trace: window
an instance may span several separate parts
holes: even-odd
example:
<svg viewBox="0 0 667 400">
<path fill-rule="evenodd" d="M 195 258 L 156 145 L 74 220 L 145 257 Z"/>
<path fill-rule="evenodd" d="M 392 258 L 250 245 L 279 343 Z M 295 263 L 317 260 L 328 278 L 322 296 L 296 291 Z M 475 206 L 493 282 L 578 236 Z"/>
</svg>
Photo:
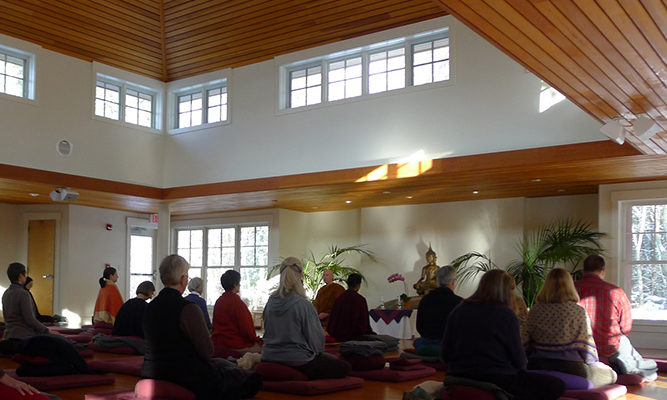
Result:
<svg viewBox="0 0 667 400">
<path fill-rule="evenodd" d="M 633 205 L 627 208 L 626 231 L 626 264 L 630 270 L 632 287 L 629 295 L 632 306 L 634 319 L 655 320 L 667 320 L 667 204 L 644 204 L 642 205 Z"/>
<path fill-rule="evenodd" d="M 256 309 L 263 308 L 267 301 L 270 289 L 276 283 L 275 279 L 267 282 L 266 277 L 268 265 L 269 228 L 265 225 L 249 226 L 232 226 L 214 227 L 177 230 L 176 238 L 177 242 L 177 253 L 189 261 L 190 265 L 189 277 L 201 277 L 205 283 L 205 297 L 208 305 L 213 306 L 223 290 L 220 283 L 220 278 L 225 271 L 232 269 L 239 271 L 241 275 L 241 287 L 239 295 L 243 298 L 250 309 Z"/>
<path fill-rule="evenodd" d="M 313 61 L 294 63 L 283 68 L 288 86 L 288 98 L 282 103 L 288 108 L 296 108 L 369 95 L 415 86 L 450 80 L 450 45 L 447 27 L 427 34 L 423 34 L 410 38 L 399 38 L 388 43 L 372 45 L 359 49 L 328 55 Z"/>
<path fill-rule="evenodd" d="M 29 97 L 29 80 L 28 78 L 30 65 L 30 57 L 22 56 L 17 54 L 5 53 L 0 47 L 0 92 L 8 95 L 20 97 Z"/>
<path fill-rule="evenodd" d="M 128 83 L 110 79 L 106 79 L 99 74 L 96 82 L 95 101 L 95 115 L 102 117 L 125 122 L 134 125 L 157 129 L 156 104 L 158 93 L 147 89 L 142 89 L 137 86 Z"/>
<path fill-rule="evenodd" d="M 205 86 L 192 91 L 182 92 L 176 94 L 177 102 L 177 128 L 186 128 L 198 126 L 208 123 L 209 124 L 227 121 L 228 109 L 228 95 L 226 86 L 217 86 L 211 87 Z"/>
<path fill-rule="evenodd" d="M 151 281 L 155 284 L 153 273 L 154 237 L 155 229 L 150 229 L 138 227 L 130 227 L 130 243 L 129 284 L 127 296 L 128 299 L 136 296 L 136 290 L 139 284 L 144 281 Z"/>
</svg>

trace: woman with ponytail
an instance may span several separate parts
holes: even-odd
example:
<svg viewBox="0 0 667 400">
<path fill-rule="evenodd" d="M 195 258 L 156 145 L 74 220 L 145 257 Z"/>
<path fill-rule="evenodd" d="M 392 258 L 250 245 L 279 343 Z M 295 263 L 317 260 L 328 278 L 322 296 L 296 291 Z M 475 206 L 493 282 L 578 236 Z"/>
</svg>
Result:
<svg viewBox="0 0 667 400">
<path fill-rule="evenodd" d="M 101 287 L 96 301 L 93 318 L 93 323 L 100 322 L 105 322 L 111 324 L 115 323 L 115 318 L 118 312 L 124 303 L 121 295 L 116 285 L 119 276 L 117 270 L 112 267 L 106 267 L 103 273 L 103 276 L 98 280 Z"/>
</svg>

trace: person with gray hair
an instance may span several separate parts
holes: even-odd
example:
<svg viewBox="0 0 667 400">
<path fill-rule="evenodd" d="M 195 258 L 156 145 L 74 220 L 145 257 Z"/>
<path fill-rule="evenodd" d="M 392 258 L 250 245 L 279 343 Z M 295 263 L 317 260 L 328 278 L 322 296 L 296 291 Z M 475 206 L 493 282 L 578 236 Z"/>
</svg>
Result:
<svg viewBox="0 0 667 400">
<path fill-rule="evenodd" d="M 207 326 L 210 331 L 211 328 L 211 323 L 207 307 L 206 300 L 202 296 L 204 287 L 202 279 L 198 277 L 193 277 L 189 282 L 187 287 L 190 293 L 190 294 L 184 298 L 189 301 L 198 305 L 202 312 Z"/>
<path fill-rule="evenodd" d="M 441 266 L 436 273 L 436 280 L 439 286 L 438 288 L 432 290 L 421 299 L 418 309 L 416 327 L 421 337 L 414 340 L 414 346 L 418 354 L 429 355 L 438 355 L 441 347 L 441 342 L 445 329 L 448 317 L 450 313 L 463 299 L 454 293 L 456 278 L 456 270 L 450 266 Z"/>
<path fill-rule="evenodd" d="M 212 358 L 213 352 L 213 345 L 200 308 L 195 304 L 187 301 L 181 296 L 188 284 L 189 263 L 182 257 L 176 254 L 165 257 L 159 267 L 159 274 L 164 287 L 155 299 L 148 304 L 143 321 L 143 326 L 146 343 L 146 351 L 141 371 L 141 378 L 164 380 L 183 386 L 193 392 L 197 399 L 229 399 L 252 398 L 261 389 L 261 377 L 256 373 L 248 373 L 225 360 Z"/>
<path fill-rule="evenodd" d="M 325 337 L 316 309 L 306 297 L 302 281 L 302 263 L 298 258 L 288 256 L 280 265 L 280 281 L 278 289 L 271 295 L 264 309 L 263 315 L 265 326 L 264 343 L 262 351 L 262 360 L 284 364 L 288 365 L 304 373 L 310 380 L 315 379 L 342 378 L 348 374 L 350 367 L 348 363 L 324 351 Z"/>
</svg>

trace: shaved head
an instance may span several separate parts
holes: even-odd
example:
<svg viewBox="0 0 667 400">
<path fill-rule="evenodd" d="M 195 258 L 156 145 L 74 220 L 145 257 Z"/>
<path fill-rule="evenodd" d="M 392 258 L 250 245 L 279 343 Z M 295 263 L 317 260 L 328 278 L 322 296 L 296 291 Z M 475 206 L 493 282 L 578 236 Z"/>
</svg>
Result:
<svg viewBox="0 0 667 400">
<path fill-rule="evenodd" d="M 329 284 L 333 282 L 333 278 L 334 276 L 332 271 L 328 269 L 325 269 L 322 276 L 323 280 L 326 283 L 324 284 Z"/>
</svg>

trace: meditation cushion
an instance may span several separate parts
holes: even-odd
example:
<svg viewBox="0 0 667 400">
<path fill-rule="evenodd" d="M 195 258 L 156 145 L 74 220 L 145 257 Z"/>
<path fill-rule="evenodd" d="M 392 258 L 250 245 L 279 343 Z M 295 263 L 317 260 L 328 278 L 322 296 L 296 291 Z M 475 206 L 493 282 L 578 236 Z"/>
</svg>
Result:
<svg viewBox="0 0 667 400">
<path fill-rule="evenodd" d="M 656 363 L 658 367 L 658 371 L 661 372 L 667 372 L 667 359 L 653 359 Z"/>
<path fill-rule="evenodd" d="M 582 400 L 613 400 L 625 395 L 627 392 L 627 388 L 622 385 L 607 385 L 602 387 L 586 390 L 567 390 L 564 395 L 566 397 Z"/>
<path fill-rule="evenodd" d="M 89 349 L 98 352 L 111 353 L 116 354 L 137 355 L 139 354 L 136 349 L 130 346 L 124 346 L 111 348 L 107 347 L 100 346 L 94 343 L 87 344 Z"/>
<path fill-rule="evenodd" d="M 60 334 L 67 335 L 76 335 L 82 333 L 82 329 L 73 328 L 57 327 L 49 327 L 49 330 Z"/>
<path fill-rule="evenodd" d="M 56 390 L 70 388 L 83 387 L 101 385 L 113 384 L 115 380 L 114 376 L 106 375 L 80 374 L 74 375 L 46 376 L 42 377 L 30 376 L 17 376 L 14 370 L 6 370 L 5 372 L 16 379 L 23 381 L 42 391 Z"/>
<path fill-rule="evenodd" d="M 112 335 L 113 324 L 108 323 L 106 322 L 98 321 L 93 324 L 93 332 L 92 330 L 93 335 L 100 334 Z"/>
<path fill-rule="evenodd" d="M 122 390 L 123 391 L 102 392 L 85 393 L 85 400 L 138 400 L 138 398 L 133 391 Z"/>
<path fill-rule="evenodd" d="M 52 363 L 48 358 L 40 356 L 35 356 L 19 353 L 17 353 L 12 356 L 12 360 L 20 364 L 25 365 L 48 365 Z M 86 350 L 88 349 L 79 351 L 79 355 L 83 358 L 89 358 L 93 357 L 94 353 L 92 350 Z"/>
<path fill-rule="evenodd" d="M 566 389 L 571 390 L 585 390 L 592 389 L 594 386 L 590 381 L 583 377 L 571 374 L 569 374 L 557 371 L 545 370 L 530 370 L 527 372 L 535 373 L 552 376 L 561 379 L 566 385 Z"/>
<path fill-rule="evenodd" d="M 627 386 L 630 385 L 640 385 L 643 381 L 644 383 L 644 379 L 641 375 L 635 374 L 619 374 L 616 381 L 616 384 L 621 385 Z"/>
<path fill-rule="evenodd" d="M 263 381 L 307 381 L 308 377 L 297 369 L 282 364 L 270 362 L 260 362 L 254 368 L 255 372 L 259 373 Z"/>
<path fill-rule="evenodd" d="M 367 357 L 342 357 L 342 359 L 350 363 L 352 370 L 360 371 L 373 370 L 377 370 L 385 368 L 386 361 L 384 356 L 380 354 L 375 354 Z"/>
<path fill-rule="evenodd" d="M 90 361 L 88 364 L 90 368 L 96 370 L 113 373 L 117 373 L 135 376 L 141 376 L 141 370 L 143 363 L 143 357 L 128 357 L 126 358 L 110 359 Z"/>
<path fill-rule="evenodd" d="M 428 367 L 422 367 L 422 368 L 410 370 L 397 370 L 389 368 L 385 368 L 380 370 L 358 371 L 351 371 L 349 375 L 369 380 L 391 382 L 400 382 L 422 378 L 434 375 L 437 371 L 435 369 Z"/>
<path fill-rule="evenodd" d="M 0 385 L 0 399 L 5 400 L 48 400 L 50 398 L 42 394 L 21 395 L 18 391 L 14 389 L 4 385 Z"/>
<path fill-rule="evenodd" d="M 93 334 L 88 332 L 83 332 L 78 334 L 72 335 L 64 335 L 64 337 L 68 339 L 77 343 L 85 343 L 83 344 L 90 343 L 92 340 Z"/>
<path fill-rule="evenodd" d="M 481 389 L 468 386 L 451 386 L 444 390 L 441 400 L 497 400 L 497 397 L 493 394 L 485 391 Z"/>
<path fill-rule="evenodd" d="M 363 379 L 349 376 L 348 377 L 336 379 L 321 379 L 306 381 L 265 381 L 263 384 L 263 391 L 286 393 L 301 395 L 315 395 L 346 390 L 355 389 L 361 387 L 363 383 Z"/>
<path fill-rule="evenodd" d="M 195 400 L 195 394 L 186 388 L 174 383 L 162 380 L 146 379 L 140 379 L 135 386 L 135 394 L 141 398 L 144 398 L 154 400 Z"/>
</svg>

